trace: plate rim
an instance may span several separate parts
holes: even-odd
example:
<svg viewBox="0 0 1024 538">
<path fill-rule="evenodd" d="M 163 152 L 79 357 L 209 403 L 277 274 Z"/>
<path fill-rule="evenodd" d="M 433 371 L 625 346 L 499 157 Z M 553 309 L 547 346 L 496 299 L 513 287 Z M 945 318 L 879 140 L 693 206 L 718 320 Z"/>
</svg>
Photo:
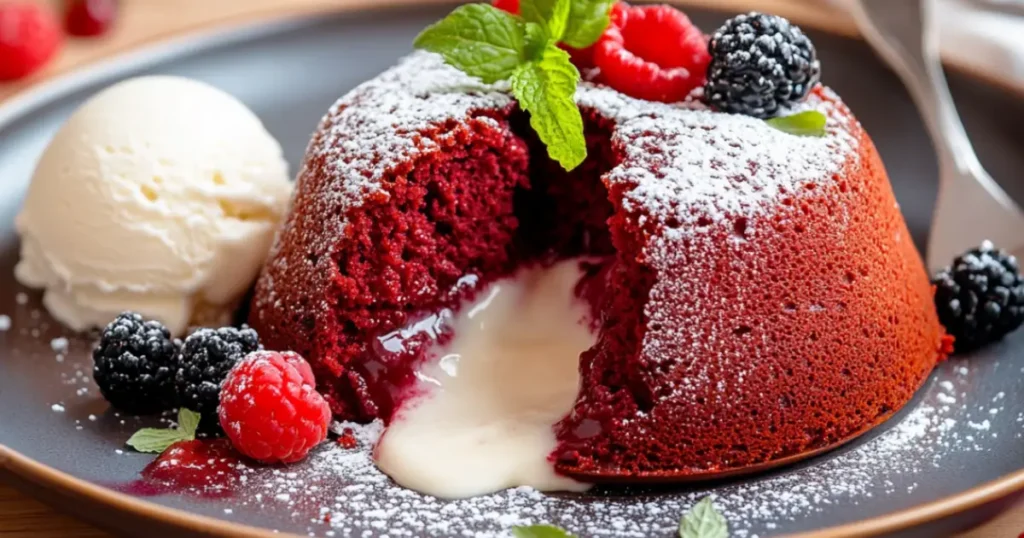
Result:
<svg viewBox="0 0 1024 538">
<path fill-rule="evenodd" d="M 334 4 L 322 4 L 259 12 L 209 23 L 171 36 L 160 35 L 107 58 L 60 74 L 49 80 L 16 92 L 0 103 L 0 133 L 10 124 L 42 105 L 83 86 L 115 78 L 124 73 L 159 63 L 197 49 L 227 45 L 278 33 L 313 23 L 322 16 L 353 12 L 366 12 L 416 6 L 455 4 L 455 0 L 344 0 Z M 141 499 L 103 487 L 39 462 L 0 443 L 0 477 L 8 473 L 39 487 L 81 498 L 182 530 L 196 531 L 224 538 L 301 538 L 296 534 L 280 532 L 194 513 Z M 1024 491 L 1024 472 L 1024 468 L 952 495 L 905 509 L 861 520 L 793 535 L 789 538 L 846 538 L 872 536 L 904 530 L 932 522 L 994 502 Z M 816 30 L 861 39 L 850 22 L 806 15 L 797 6 L 775 11 Z M 946 62 L 946 66 L 1004 92 L 1017 94 L 1024 99 L 1024 87 L 1004 78 L 954 62 Z M 718 11 L 735 11 L 750 7 L 754 2 L 747 0 L 667 0 L 671 3 Z"/>
</svg>

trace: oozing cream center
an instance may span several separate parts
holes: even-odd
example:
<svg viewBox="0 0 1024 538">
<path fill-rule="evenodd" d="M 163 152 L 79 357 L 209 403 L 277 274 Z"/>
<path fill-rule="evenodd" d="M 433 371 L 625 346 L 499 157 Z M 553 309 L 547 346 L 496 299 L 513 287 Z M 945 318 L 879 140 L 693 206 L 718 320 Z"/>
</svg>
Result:
<svg viewBox="0 0 1024 538">
<path fill-rule="evenodd" d="M 583 273 L 577 260 L 567 260 L 548 267 L 527 268 L 482 290 L 473 302 L 464 306 L 453 322 L 454 338 L 417 371 L 416 395 L 402 404 L 376 447 L 377 465 L 401 486 L 444 498 L 470 497 L 518 486 L 531 486 L 540 490 L 585 490 L 587 486 L 556 473 L 549 456 L 557 445 L 552 426 L 570 411 L 579 387 L 578 361 L 580 353 L 593 345 L 596 337 L 589 328 L 587 304 L 577 298 L 573 290 Z"/>
</svg>

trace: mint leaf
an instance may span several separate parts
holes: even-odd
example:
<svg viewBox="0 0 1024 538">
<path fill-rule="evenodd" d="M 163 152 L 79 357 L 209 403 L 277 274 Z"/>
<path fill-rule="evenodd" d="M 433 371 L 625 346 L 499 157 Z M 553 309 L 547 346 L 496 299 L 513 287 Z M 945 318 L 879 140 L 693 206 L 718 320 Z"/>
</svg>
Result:
<svg viewBox="0 0 1024 538">
<path fill-rule="evenodd" d="M 179 409 L 177 422 L 178 424 L 178 429 L 194 440 L 201 417 L 202 416 L 198 413 L 183 407 Z"/>
<path fill-rule="evenodd" d="M 574 100 L 576 88 L 580 78 L 579 72 L 571 62 L 568 53 L 550 44 L 542 51 L 540 59 L 523 65 L 516 69 L 511 78 L 511 88 L 521 107 L 530 113 L 530 123 L 548 149 L 549 156 L 568 170 L 576 168 L 586 157 L 587 151 L 581 114 Z"/>
<path fill-rule="evenodd" d="M 679 538 L 728 538 L 728 530 L 726 521 L 722 515 L 718 513 L 714 507 L 711 496 L 703 498 L 681 519 L 679 527 Z"/>
<path fill-rule="evenodd" d="M 564 35 L 569 22 L 570 12 L 572 5 L 572 0 L 520 0 L 520 14 L 525 21 L 538 24 L 547 30 L 547 34 L 550 39 L 556 42 L 560 41 Z"/>
<path fill-rule="evenodd" d="M 548 31 L 541 25 L 536 23 L 529 22 L 524 24 L 526 37 L 525 54 L 526 58 L 530 61 L 540 59 L 545 48 L 551 44 L 551 40 L 548 35 Z"/>
<path fill-rule="evenodd" d="M 531 526 L 518 526 L 511 529 L 512 535 L 516 538 L 575 538 L 566 531 L 558 527 L 550 525 L 533 525 Z"/>
<path fill-rule="evenodd" d="M 571 9 L 568 24 L 561 41 L 574 48 L 581 49 L 592 46 L 602 35 L 610 23 L 609 13 L 616 0 L 571 0 Z"/>
<path fill-rule="evenodd" d="M 196 433 L 200 420 L 200 414 L 184 408 L 180 408 L 178 416 L 178 427 L 171 429 L 143 428 L 131 436 L 126 443 L 139 452 L 154 453 L 161 453 L 175 443 L 181 441 L 190 441 L 196 439 Z"/>
<path fill-rule="evenodd" d="M 765 120 L 769 125 L 781 131 L 800 136 L 811 136 L 820 137 L 826 135 L 825 128 L 828 119 L 821 112 L 810 110 L 787 116 L 772 118 Z"/>
<path fill-rule="evenodd" d="M 487 4 L 469 4 L 458 7 L 444 19 L 423 31 L 415 40 L 414 47 L 441 54 L 447 63 L 471 76 L 477 77 L 489 84 L 509 78 L 520 65 L 525 62 L 525 30 L 522 21 L 510 14 Z"/>
<path fill-rule="evenodd" d="M 140 452 L 153 453 L 161 453 L 176 442 L 190 440 L 194 439 L 194 436 L 187 436 L 183 431 L 176 429 L 167 429 L 143 428 L 136 433 L 125 443 Z"/>
</svg>

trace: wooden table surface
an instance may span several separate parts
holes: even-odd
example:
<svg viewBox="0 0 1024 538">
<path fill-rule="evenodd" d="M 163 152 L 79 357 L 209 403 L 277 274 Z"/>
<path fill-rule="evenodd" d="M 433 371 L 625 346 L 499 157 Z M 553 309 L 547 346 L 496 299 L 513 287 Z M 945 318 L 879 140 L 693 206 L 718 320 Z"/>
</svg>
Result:
<svg viewBox="0 0 1024 538">
<path fill-rule="evenodd" d="M 90 63 L 130 49 L 187 31 L 274 17 L 298 15 L 330 10 L 342 3 L 372 5 L 376 0 L 121 0 L 121 14 L 116 28 L 101 39 L 70 40 L 64 45 L 59 57 L 40 73 L 26 80 L 11 84 L 0 84 L 0 102 L 21 92 L 30 90 L 33 85 Z M 0 538 L 111 538 L 109 534 L 60 513 L 18 492 L 0 483 Z M 1008 512 L 990 523 L 958 538 L 1014 538 L 1024 533 L 1024 505 Z M 760 0 L 755 3 L 762 10 L 790 14 L 798 10 L 806 19 L 835 21 L 835 13 L 818 5 L 796 0 Z M 754 0 L 699 0 L 719 5 L 733 4 L 748 9 Z M 832 23 L 844 31 L 850 32 L 849 22 Z M 57 9 L 56 1 L 38 0 Z"/>
</svg>

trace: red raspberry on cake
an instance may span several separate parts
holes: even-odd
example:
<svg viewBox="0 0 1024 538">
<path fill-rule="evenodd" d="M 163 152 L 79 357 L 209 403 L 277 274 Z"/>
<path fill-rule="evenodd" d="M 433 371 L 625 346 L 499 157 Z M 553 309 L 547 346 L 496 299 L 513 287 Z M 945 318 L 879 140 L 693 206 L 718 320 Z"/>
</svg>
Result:
<svg viewBox="0 0 1024 538">
<path fill-rule="evenodd" d="M 41 68 L 52 58 L 60 47 L 63 37 L 58 21 L 52 11 L 42 5 L 30 2 L 0 3 L 0 81 L 15 80 L 29 75 Z"/>
<path fill-rule="evenodd" d="M 315 380 L 309 364 L 297 353 L 289 352 L 255 351 L 246 356 L 228 375 L 221 390 L 219 416 L 221 426 L 237 450 L 248 457 L 264 463 L 290 463 L 302 460 L 312 448 L 326 439 L 331 413 L 327 403 L 315 389 Z"/>
<path fill-rule="evenodd" d="M 631 96 L 652 101 L 673 102 L 684 100 L 695 88 L 704 84 L 707 67 L 710 61 L 706 38 L 684 13 L 668 5 L 647 5 L 632 7 L 624 6 L 618 11 L 613 11 L 613 21 L 594 48 L 594 62 L 601 70 L 602 80 L 611 87 Z"/>
<path fill-rule="evenodd" d="M 513 14 L 519 14 L 520 3 L 519 0 L 494 0 L 493 6 L 497 8 Z"/>
<path fill-rule="evenodd" d="M 595 54 L 597 43 L 585 49 L 577 49 L 566 45 L 562 45 L 563 49 L 570 53 L 572 62 L 580 69 L 592 68 L 596 67 Z M 627 12 L 632 8 L 625 2 L 617 2 L 613 4 L 609 14 L 609 28 L 615 27 L 620 29 L 626 20 Z"/>
</svg>

